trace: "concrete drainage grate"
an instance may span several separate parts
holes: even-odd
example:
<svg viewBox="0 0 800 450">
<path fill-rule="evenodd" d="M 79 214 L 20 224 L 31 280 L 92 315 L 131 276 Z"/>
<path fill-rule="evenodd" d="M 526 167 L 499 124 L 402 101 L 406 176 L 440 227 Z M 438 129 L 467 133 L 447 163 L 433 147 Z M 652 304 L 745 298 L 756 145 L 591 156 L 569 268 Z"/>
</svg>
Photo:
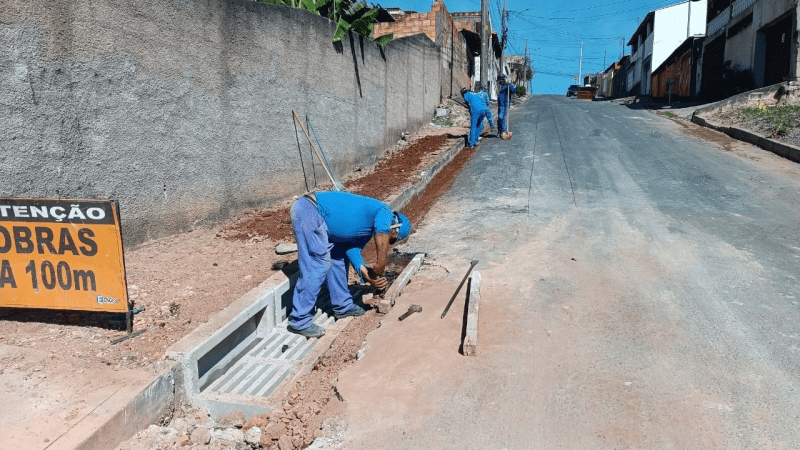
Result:
<svg viewBox="0 0 800 450">
<path fill-rule="evenodd" d="M 310 339 L 287 332 L 287 326 L 293 288 L 298 274 L 285 275 L 278 273 L 233 303 L 171 347 L 167 352 L 167 356 L 179 361 L 183 375 L 183 390 L 194 405 L 207 408 L 213 417 L 220 418 L 234 411 L 242 411 L 247 418 L 271 410 L 290 392 L 299 377 L 310 372 L 338 335 L 351 322 L 352 316 L 336 321 L 332 315 L 326 291 L 320 298 L 313 322 L 326 328 L 326 334 L 320 339 Z M 386 296 L 392 296 L 386 301 L 391 304 L 420 265 L 424 255 L 418 254 L 399 276 Z M 364 292 L 363 288 L 354 288 L 353 297 L 358 301 Z"/>
<path fill-rule="evenodd" d="M 297 277 L 296 273 L 288 276 L 278 273 L 216 315 L 167 350 L 167 356 L 180 362 L 183 374 L 183 389 L 191 402 L 197 406 L 206 407 L 215 418 L 221 417 L 233 411 L 242 411 L 247 417 L 269 411 L 288 393 L 297 378 L 310 371 L 338 334 L 352 318 L 336 321 L 329 311 L 329 302 L 326 296 L 321 297 L 314 322 L 326 328 L 326 335 L 319 339 L 308 339 L 286 331 L 293 287 Z M 354 292 L 354 298 L 361 293 Z"/>
<path fill-rule="evenodd" d="M 236 403 L 244 400 L 250 402 L 255 400 L 268 398 L 275 390 L 296 368 L 297 364 L 302 363 L 319 341 L 318 339 L 308 339 L 285 331 L 286 323 L 284 322 L 266 338 L 257 338 L 250 344 L 247 352 L 231 365 L 230 369 L 209 380 L 208 386 L 201 390 L 199 397 L 211 401 Z M 323 313 L 318 315 L 314 322 L 328 329 L 334 324 L 335 319 Z"/>
</svg>

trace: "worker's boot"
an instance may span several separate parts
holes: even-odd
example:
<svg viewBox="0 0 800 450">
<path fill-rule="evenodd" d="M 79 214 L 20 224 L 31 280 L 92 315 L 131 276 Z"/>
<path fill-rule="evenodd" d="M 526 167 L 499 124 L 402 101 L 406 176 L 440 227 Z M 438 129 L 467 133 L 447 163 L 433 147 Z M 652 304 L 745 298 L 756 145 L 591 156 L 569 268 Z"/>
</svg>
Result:
<svg viewBox="0 0 800 450">
<path fill-rule="evenodd" d="M 325 329 L 318 325 L 312 323 L 309 327 L 302 329 L 297 329 L 288 324 L 287 329 L 288 331 L 306 337 L 318 338 L 325 335 Z"/>
<path fill-rule="evenodd" d="M 354 304 L 352 308 L 342 314 L 338 314 L 334 313 L 334 316 L 337 320 L 340 319 L 353 316 L 360 316 L 365 314 L 365 310 L 361 307 L 355 304 Z"/>
</svg>

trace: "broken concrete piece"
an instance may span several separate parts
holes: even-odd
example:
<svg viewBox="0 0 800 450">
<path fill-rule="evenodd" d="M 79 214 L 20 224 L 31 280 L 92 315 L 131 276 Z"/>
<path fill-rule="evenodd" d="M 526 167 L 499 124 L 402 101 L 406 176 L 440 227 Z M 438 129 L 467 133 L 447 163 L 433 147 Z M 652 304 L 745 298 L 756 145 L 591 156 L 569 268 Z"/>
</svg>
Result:
<svg viewBox="0 0 800 450">
<path fill-rule="evenodd" d="M 478 338 L 478 318 L 480 298 L 481 274 L 477 271 L 473 271 L 470 278 L 467 301 L 467 317 L 466 330 L 462 346 L 462 351 L 465 356 L 473 356 L 477 354 Z"/>
<path fill-rule="evenodd" d="M 397 278 L 393 284 L 389 288 L 382 299 L 378 302 L 378 312 L 385 314 L 391 311 L 404 286 L 408 283 L 411 277 L 420 267 L 425 255 L 422 253 L 416 255 Z"/>
<path fill-rule="evenodd" d="M 276 253 L 279 254 L 286 254 L 290 253 L 297 252 L 297 245 L 293 244 L 281 243 L 276 246 Z"/>
<path fill-rule="evenodd" d="M 192 443 L 201 445 L 205 445 L 209 443 L 211 439 L 210 431 L 204 426 L 200 426 L 193 431 L 190 436 L 190 439 Z"/>
</svg>

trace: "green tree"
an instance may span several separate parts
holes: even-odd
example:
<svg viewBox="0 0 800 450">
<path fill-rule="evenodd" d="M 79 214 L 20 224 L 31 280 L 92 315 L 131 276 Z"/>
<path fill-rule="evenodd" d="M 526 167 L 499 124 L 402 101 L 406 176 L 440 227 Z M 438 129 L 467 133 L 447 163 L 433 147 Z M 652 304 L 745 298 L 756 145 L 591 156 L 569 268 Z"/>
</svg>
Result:
<svg viewBox="0 0 800 450">
<path fill-rule="evenodd" d="M 379 45 L 383 45 L 393 39 L 393 34 L 388 34 L 375 39 L 371 37 L 373 30 L 373 25 L 380 9 L 368 7 L 365 1 L 361 0 L 253 0 L 260 2 L 304 9 L 332 20 L 338 24 L 332 40 L 339 43 L 348 31 L 353 31 L 373 41 Z"/>
</svg>

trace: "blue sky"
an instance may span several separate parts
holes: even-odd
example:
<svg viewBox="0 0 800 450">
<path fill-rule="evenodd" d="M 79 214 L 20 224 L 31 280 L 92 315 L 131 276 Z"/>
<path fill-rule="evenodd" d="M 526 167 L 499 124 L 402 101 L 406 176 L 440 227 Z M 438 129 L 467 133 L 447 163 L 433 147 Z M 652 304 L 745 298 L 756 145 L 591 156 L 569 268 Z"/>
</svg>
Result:
<svg viewBox="0 0 800 450">
<path fill-rule="evenodd" d="M 587 0 L 555 1 L 507 0 L 510 20 L 507 54 L 523 55 L 527 39 L 529 53 L 536 74 L 530 88 L 533 93 L 565 95 L 568 85 L 577 83 L 572 78 L 578 75 L 582 40 L 583 44 L 582 74 L 600 72 L 622 56 L 623 46 L 625 54 L 630 54 L 630 48 L 626 44 L 647 12 L 686 1 L 678 0 Z M 377 3 L 384 7 L 394 7 L 421 12 L 430 12 L 434 0 L 383 0 Z M 480 11 L 480 0 L 443 0 L 449 12 Z M 503 7 L 503 0 L 489 0 L 493 29 L 498 32 L 500 28 L 500 12 Z"/>
</svg>

